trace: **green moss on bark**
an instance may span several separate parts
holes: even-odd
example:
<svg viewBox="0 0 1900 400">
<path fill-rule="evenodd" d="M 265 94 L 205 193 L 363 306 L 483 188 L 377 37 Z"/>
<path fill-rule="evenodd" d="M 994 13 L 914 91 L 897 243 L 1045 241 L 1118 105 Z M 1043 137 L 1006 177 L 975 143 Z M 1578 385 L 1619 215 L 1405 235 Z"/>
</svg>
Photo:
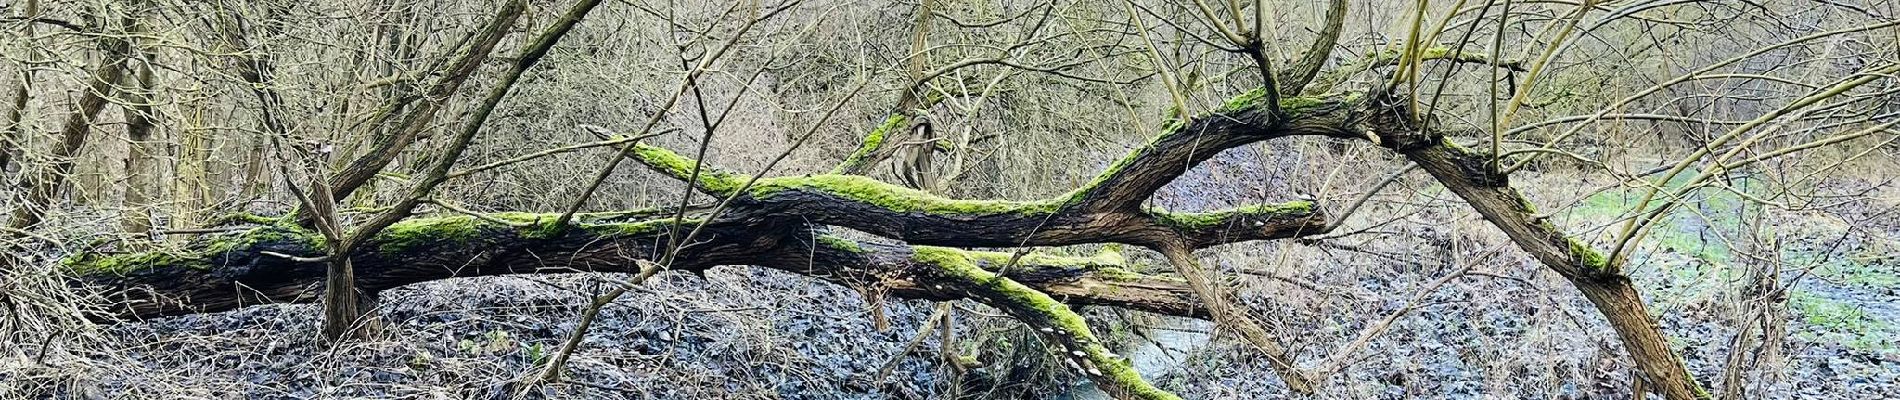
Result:
<svg viewBox="0 0 1900 400">
<path fill-rule="evenodd" d="M 1571 255 L 1574 259 L 1578 260 L 1580 264 L 1590 270 L 1601 272 L 1607 272 L 1611 271 L 1609 267 L 1607 258 L 1602 254 L 1594 249 L 1588 244 L 1574 237 L 1566 238 Z"/>
<path fill-rule="evenodd" d="M 831 248 L 859 254 L 867 251 L 855 241 L 832 235 L 820 235 L 815 238 L 819 245 Z"/>
<path fill-rule="evenodd" d="M 167 251 L 147 252 L 99 257 L 79 258 L 69 258 L 62 261 L 62 266 L 68 271 L 76 275 L 86 275 L 107 274 L 122 275 L 157 267 L 182 267 L 203 270 L 212 267 L 197 253 L 179 253 Z"/>
<path fill-rule="evenodd" d="M 1217 113 L 1228 113 L 1240 111 L 1261 106 L 1268 93 L 1264 87 L 1258 87 L 1240 95 L 1231 98 L 1225 102 L 1221 107 L 1216 110 Z"/>
<path fill-rule="evenodd" d="M 1015 201 L 970 200 L 947 199 L 926 192 L 895 185 L 858 175 L 815 175 L 813 176 L 770 178 L 761 180 L 747 194 L 756 199 L 768 199 L 775 195 L 791 190 L 803 190 L 819 192 L 899 212 L 939 215 L 976 215 L 1009 214 L 1039 215 L 1055 212 L 1059 203 L 1048 201 L 1021 202 Z"/>
<path fill-rule="evenodd" d="M 1305 112 L 1311 109 L 1327 104 L 1328 100 L 1326 98 L 1317 96 L 1303 96 L 1299 97 L 1289 97 L 1281 100 L 1281 110 L 1286 113 L 1291 114 Z"/>
<path fill-rule="evenodd" d="M 1016 265 L 1028 265 L 1064 267 L 1089 268 L 1103 266 L 1119 265 L 1118 259 L 1090 257 L 1074 257 L 1054 255 L 1039 253 L 1028 253 L 1016 259 Z M 968 251 L 965 255 L 987 267 L 998 268 L 1008 264 L 1012 258 L 1016 258 L 1015 253 L 1001 252 Z"/>
<path fill-rule="evenodd" d="M 1123 393 L 1128 398 L 1151 399 L 1178 399 L 1177 396 L 1154 387 L 1133 370 L 1129 362 L 1110 353 L 1093 334 L 1082 317 L 1067 306 L 1044 293 L 980 268 L 967 251 L 941 247 L 917 246 L 912 257 L 913 261 L 938 267 L 946 277 L 960 281 L 964 289 L 1034 325 L 1041 326 L 1040 332 L 1062 344 L 1066 349 L 1064 356 L 1076 362 L 1076 367 L 1106 389 Z"/>
<path fill-rule="evenodd" d="M 630 154 L 635 158 L 657 171 L 683 181 L 692 177 L 696 162 L 665 148 L 640 143 L 635 145 Z M 704 190 L 721 195 L 726 195 L 736 191 L 748 180 L 745 176 L 718 170 L 707 165 L 698 165 L 699 169 L 698 181 L 693 183 Z"/>
<path fill-rule="evenodd" d="M 160 249 L 143 252 L 99 257 L 75 257 L 62 260 L 62 266 L 68 271 L 79 275 L 106 273 L 121 275 L 140 270 L 162 267 L 178 267 L 205 270 L 212 268 L 212 261 L 226 254 L 250 249 L 261 244 L 272 243 L 296 243 L 312 250 L 321 250 L 325 240 L 320 235 L 302 228 L 278 226 L 264 226 L 250 229 L 238 234 L 209 237 L 203 241 L 192 244 L 192 249 Z"/>
<path fill-rule="evenodd" d="M 391 225 L 375 236 L 373 240 L 378 244 L 378 250 L 383 253 L 399 253 L 418 246 L 444 242 L 463 243 L 479 236 L 481 226 L 488 223 L 470 215 L 424 218 L 414 218 L 401 221 Z"/>
<path fill-rule="evenodd" d="M 865 137 L 861 145 L 836 168 L 831 172 L 835 174 L 842 174 L 848 169 L 855 168 L 860 164 L 864 163 L 868 157 L 882 147 L 891 132 L 902 128 L 908 124 L 909 119 L 906 115 L 899 113 L 889 117 Z"/>
<path fill-rule="evenodd" d="M 1161 223 L 1180 230 L 1191 231 L 1219 228 L 1231 223 L 1240 223 L 1248 220 L 1257 221 L 1305 215 L 1313 212 L 1314 203 L 1308 201 L 1296 201 L 1287 203 L 1254 205 L 1205 213 L 1179 213 L 1159 212 L 1155 214 Z"/>
<path fill-rule="evenodd" d="M 758 179 L 747 191 L 746 196 L 762 200 L 792 190 L 807 190 L 831 195 L 900 212 L 911 212 L 940 215 L 1027 214 L 1032 215 L 1053 213 L 1059 204 L 1052 201 L 1035 201 L 1031 202 L 951 199 L 857 175 L 824 174 L 820 175 Z M 662 148 L 642 145 L 634 150 L 634 156 L 657 170 L 680 179 L 687 179 L 694 161 Z M 741 188 L 750 178 L 703 167 L 698 187 L 720 195 L 729 195 Z"/>
<path fill-rule="evenodd" d="M 307 229 L 290 226 L 264 226 L 250 229 L 240 234 L 217 236 L 192 244 L 189 250 L 170 249 L 99 257 L 77 257 L 61 260 L 66 271 L 81 275 L 106 273 L 123 274 L 145 269 L 178 267 L 200 269 L 212 268 L 214 262 L 229 253 L 248 251 L 265 244 L 296 244 L 313 253 L 297 255 L 318 255 L 326 248 L 322 236 Z M 498 213 L 479 218 L 465 215 L 417 218 L 401 221 L 386 228 L 371 240 L 377 252 L 391 254 L 413 251 L 420 247 L 446 243 L 459 244 L 481 239 L 485 231 L 510 231 L 525 238 L 545 238 L 544 232 L 552 232 L 551 224 L 558 219 L 558 214 L 514 213 Z M 620 223 L 577 223 L 579 230 L 593 235 L 605 237 L 624 237 L 661 234 L 673 222 L 669 217 L 649 220 Z M 686 226 L 697 224 L 702 219 L 691 218 L 681 221 Z"/>
</svg>

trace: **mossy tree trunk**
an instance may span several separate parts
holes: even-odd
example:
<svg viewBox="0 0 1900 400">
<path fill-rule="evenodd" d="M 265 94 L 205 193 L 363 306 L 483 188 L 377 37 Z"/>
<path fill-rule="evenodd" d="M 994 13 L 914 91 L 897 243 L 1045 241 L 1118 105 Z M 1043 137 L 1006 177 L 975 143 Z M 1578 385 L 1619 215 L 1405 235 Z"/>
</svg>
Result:
<svg viewBox="0 0 1900 400">
<path fill-rule="evenodd" d="M 362 243 L 363 250 L 350 257 L 357 290 L 367 295 L 410 284 L 458 277 L 589 272 L 639 272 L 638 260 L 657 261 L 673 222 L 663 216 L 630 221 L 610 215 L 584 216 L 556 235 L 549 226 L 556 214 L 498 214 L 482 218 L 462 216 L 409 219 Z M 311 260 L 325 253 L 323 235 L 292 225 L 254 225 L 235 234 L 202 238 L 177 251 L 82 255 L 66 261 L 76 285 L 106 288 L 111 304 L 96 320 L 127 320 L 230 310 L 254 304 L 316 302 L 329 264 Z M 800 274 L 842 284 L 882 282 L 894 297 L 952 301 L 967 295 L 926 278 L 934 265 L 915 261 L 913 246 L 846 239 L 791 221 L 732 221 L 708 224 L 700 234 L 706 241 L 682 250 L 672 270 L 684 272 L 702 271 L 724 265 L 753 265 Z M 1002 276 L 1074 305 L 1099 305 L 1203 319 L 1207 312 L 1180 279 L 1132 272 L 1145 267 L 1132 265 L 1115 251 L 1093 256 L 1027 255 Z M 956 250 L 957 254 L 988 270 L 998 270 L 1014 253 Z M 681 224 L 688 231 L 701 221 L 689 219 Z"/>
<path fill-rule="evenodd" d="M 1520 248 L 1574 285 L 1598 310 L 1612 326 L 1648 385 L 1672 400 L 1709 398 L 1708 392 L 1695 380 L 1643 302 L 1641 296 L 1620 267 L 1582 240 L 1569 236 L 1541 215 L 1523 194 L 1510 185 L 1509 176 L 1499 171 L 1491 156 L 1458 146 L 1431 129 L 1408 128 L 1411 124 L 1399 121 L 1399 113 L 1384 114 L 1381 125 L 1398 128 L 1377 131 L 1380 144 L 1406 156 L 1467 203 L 1489 222 L 1502 231 Z"/>
</svg>

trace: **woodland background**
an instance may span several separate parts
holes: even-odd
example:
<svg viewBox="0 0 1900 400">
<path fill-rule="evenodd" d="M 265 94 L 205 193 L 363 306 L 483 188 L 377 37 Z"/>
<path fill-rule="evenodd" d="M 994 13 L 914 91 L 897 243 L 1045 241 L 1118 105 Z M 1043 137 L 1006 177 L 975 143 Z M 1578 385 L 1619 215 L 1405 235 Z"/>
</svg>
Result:
<svg viewBox="0 0 1900 400">
<path fill-rule="evenodd" d="M 532 0 L 456 87 L 430 95 L 471 39 L 513 1 L 325 1 L 10 0 L 0 12 L 0 107 L 8 255 L 0 333 L 0 398 L 444 398 L 525 396 L 563 398 L 1094 398 L 1100 395 L 1031 329 L 989 306 L 966 300 L 934 305 L 773 269 L 732 265 L 698 274 L 663 272 L 603 307 L 558 384 L 516 385 L 557 352 L 592 300 L 631 274 L 532 274 L 431 281 L 384 292 L 369 312 L 384 325 L 360 340 L 324 341 L 320 306 L 284 303 L 128 322 L 89 321 L 87 312 L 112 308 L 102 291 L 72 285 L 73 261 L 91 255 L 173 251 L 233 232 L 246 221 L 295 214 L 311 176 L 334 173 L 406 128 L 417 138 L 334 210 L 346 223 L 361 224 L 406 199 L 539 34 L 563 21 L 570 0 Z M 1351 1 L 1317 83 L 1344 92 L 1389 86 L 1461 134 L 1450 137 L 1468 147 L 1513 150 L 1511 183 L 1554 224 L 1608 250 L 1651 186 L 1685 193 L 1628 252 L 1626 270 L 1690 371 L 1719 398 L 1900 398 L 1900 145 L 1900 76 L 1900 3 L 1884 0 L 1439 1 Z M 901 134 L 864 174 L 950 198 L 1028 200 L 1058 196 L 1083 185 L 1184 115 L 1205 115 L 1262 84 L 1252 59 L 1221 48 L 1222 9 L 1244 26 L 1258 9 L 1269 56 L 1289 65 L 1324 28 L 1327 2 L 1112 1 L 1108 0 L 717 1 L 604 1 L 513 83 L 454 166 L 456 171 L 577 144 L 597 144 L 448 178 L 413 210 L 418 217 L 511 212 L 601 212 L 717 203 L 716 197 L 686 194 L 679 179 L 625 162 L 591 190 L 591 178 L 619 156 L 604 136 L 652 133 L 644 142 L 732 171 L 780 177 L 826 173 L 849 158 L 899 108 L 929 121 L 932 138 Z M 1105 307 L 1079 307 L 1098 335 L 1157 386 L 1189 398 L 1628 398 L 1636 374 L 1615 334 L 1582 296 L 1433 179 L 1372 142 L 1290 136 L 1221 152 L 1158 191 L 1149 206 L 1190 212 L 1305 198 L 1345 216 L 1330 233 L 1296 239 L 1239 243 L 1202 250 L 1198 257 L 1298 361 L 1316 364 L 1372 327 L 1389 323 L 1308 396 L 1291 393 L 1256 350 L 1207 321 Z M 1130 247 L 1125 256 L 1156 274 L 1169 271 L 1161 255 Z M 1732 169 L 1708 156 L 1733 150 L 1762 160 Z M 1041 248 L 1044 252 L 1088 256 L 1102 245 Z M 1742 125 L 1750 143 L 1717 140 Z M 1655 181 L 1679 161 L 1688 175 Z M 48 173 L 64 177 L 41 197 Z"/>
</svg>

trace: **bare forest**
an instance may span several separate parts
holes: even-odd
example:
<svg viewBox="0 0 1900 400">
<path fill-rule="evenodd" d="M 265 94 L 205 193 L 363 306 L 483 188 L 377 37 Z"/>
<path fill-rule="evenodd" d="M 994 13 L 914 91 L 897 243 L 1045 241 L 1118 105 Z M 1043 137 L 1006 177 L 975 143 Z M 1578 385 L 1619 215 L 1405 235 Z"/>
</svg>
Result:
<svg viewBox="0 0 1900 400">
<path fill-rule="evenodd" d="M 1900 399 L 1900 16 L 1896 0 L 664 0 L 0 0 L 0 342 L 0 399 L 607 398 L 704 399 Z"/>
</svg>

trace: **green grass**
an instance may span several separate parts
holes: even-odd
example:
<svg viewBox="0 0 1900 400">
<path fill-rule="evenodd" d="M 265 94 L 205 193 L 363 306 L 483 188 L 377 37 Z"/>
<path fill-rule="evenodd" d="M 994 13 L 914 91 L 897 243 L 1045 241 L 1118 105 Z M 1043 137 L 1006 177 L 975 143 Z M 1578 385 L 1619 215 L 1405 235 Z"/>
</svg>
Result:
<svg viewBox="0 0 1900 400">
<path fill-rule="evenodd" d="M 1709 188 L 1689 193 L 1681 206 L 1673 210 L 1661 221 L 1651 227 L 1646 240 L 1658 251 L 1671 252 L 1712 264 L 1726 265 L 1734 261 L 1734 256 L 1722 237 L 1716 232 L 1731 231 L 1744 225 L 1741 217 L 1734 212 L 1746 204 L 1740 195 L 1725 190 Z M 1609 220 L 1632 215 L 1647 189 L 1617 188 L 1603 191 L 1587 197 L 1569 210 L 1572 215 L 1589 218 Z M 1690 169 L 1666 184 L 1664 190 L 1674 190 L 1685 184 L 1697 171 Z M 1701 234 L 1692 229 L 1695 219 L 1701 219 Z M 1653 201 L 1650 207 L 1657 206 Z"/>
<path fill-rule="evenodd" d="M 1847 256 L 1830 256 L 1809 251 L 1788 250 L 1783 253 L 1782 258 L 1788 265 L 1797 266 L 1813 265 L 1815 274 L 1832 282 L 1864 288 L 1880 289 L 1900 287 L 1900 272 L 1895 271 L 1895 266 L 1877 262 L 1872 264 Z"/>
<path fill-rule="evenodd" d="M 1868 313 L 1857 305 L 1825 298 L 1803 291 L 1796 291 L 1790 301 L 1790 307 L 1812 331 L 1802 332 L 1797 335 L 1805 340 L 1820 342 L 1837 343 L 1860 351 L 1883 352 L 1896 350 L 1896 334 L 1900 334 L 1891 321 L 1884 321 Z"/>
<path fill-rule="evenodd" d="M 1651 289 L 1666 293 L 1664 302 L 1679 305 L 1697 304 L 1722 298 L 1719 294 L 1746 275 L 1746 268 L 1738 268 L 1737 264 L 1745 261 L 1744 256 L 1736 253 L 1730 241 L 1735 233 L 1752 228 L 1749 220 L 1739 211 L 1749 204 L 1742 196 L 1722 188 L 1703 188 L 1686 194 L 1681 204 L 1653 225 L 1629 257 L 1630 265 L 1647 265 L 1639 268 L 1655 274 Z M 1618 187 L 1596 193 L 1581 200 L 1566 211 L 1571 216 L 1594 224 L 1609 223 L 1598 243 L 1608 242 L 1608 236 L 1621 232 L 1621 219 L 1636 214 L 1636 208 L 1647 188 Z M 1678 190 L 1698 171 L 1690 169 L 1666 184 L 1664 191 Z M 1750 184 L 1748 188 L 1759 188 L 1763 185 Z M 1658 206 L 1658 200 L 1651 203 L 1652 208 Z"/>
<path fill-rule="evenodd" d="M 1689 193 L 1683 204 L 1652 227 L 1643 244 L 1644 253 L 1634 255 L 1632 260 L 1657 264 L 1674 289 L 1662 289 L 1678 293 L 1674 298 L 1681 301 L 1707 295 L 1721 286 L 1738 281 L 1745 270 L 1732 267 L 1743 259 L 1732 251 L 1723 234 L 1749 228 L 1749 222 L 1737 211 L 1748 204 L 1742 196 L 1720 188 L 1708 188 Z M 1900 347 L 1900 326 L 1853 303 L 1829 298 L 1812 292 L 1796 290 L 1789 302 L 1790 311 L 1808 328 L 1796 334 L 1803 340 L 1820 343 L 1833 343 L 1861 351 L 1890 353 Z M 1900 275 L 1891 267 L 1878 262 L 1870 263 L 1848 256 L 1788 248 L 1779 257 L 1788 266 L 1815 266 L 1815 273 L 1831 282 L 1865 288 L 1900 288 Z M 1595 221 L 1609 221 L 1631 215 L 1646 189 L 1618 188 L 1604 191 L 1587 197 L 1568 210 L 1571 215 Z M 1692 170 L 1668 184 L 1665 190 L 1680 188 Z M 1608 231 L 1615 232 L 1622 225 L 1613 223 Z"/>
</svg>

